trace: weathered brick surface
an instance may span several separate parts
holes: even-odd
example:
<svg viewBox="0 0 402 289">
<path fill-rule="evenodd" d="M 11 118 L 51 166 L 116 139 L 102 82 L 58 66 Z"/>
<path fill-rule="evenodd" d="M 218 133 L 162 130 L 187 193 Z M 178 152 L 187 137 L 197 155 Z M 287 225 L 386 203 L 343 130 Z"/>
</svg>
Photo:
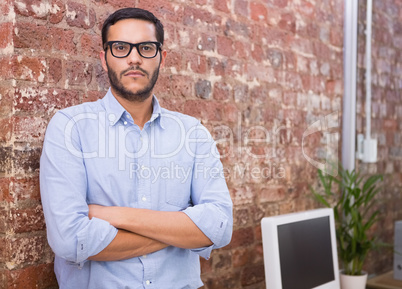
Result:
<svg viewBox="0 0 402 289">
<path fill-rule="evenodd" d="M 401 57 L 402 53 L 400 48 L 402 43 L 401 3 L 397 1 L 373 1 L 373 20 L 372 61 L 372 79 L 371 136 L 378 139 L 378 161 L 374 164 L 366 164 L 358 162 L 359 169 L 368 174 L 379 173 L 384 174 L 385 181 L 380 203 L 381 220 L 375 230 L 375 234 L 381 236 L 385 241 L 393 243 L 394 231 L 394 221 L 402 219 L 401 210 L 396 208 L 401 204 L 400 193 L 402 189 L 402 176 L 400 168 L 402 157 L 402 143 L 400 138 L 402 130 L 400 109 L 402 105 Z M 363 11 L 359 21 L 359 47 L 358 51 L 359 59 L 358 74 L 357 105 L 361 108 L 357 114 L 358 132 L 365 134 L 366 128 L 366 112 L 365 108 L 366 100 L 364 75 L 366 71 L 365 58 L 365 45 L 366 41 L 364 32 L 366 3 L 360 3 L 359 10 Z M 366 271 L 371 272 L 384 272 L 392 268 L 393 254 L 389 251 L 373 252 L 369 257 Z"/>
<path fill-rule="evenodd" d="M 151 10 L 164 22 L 166 33 L 165 48 L 168 52 L 166 66 L 161 72 L 155 91 L 164 107 L 193 115 L 208 127 L 217 141 L 234 205 L 234 231 L 231 244 L 214 252 L 209 260 L 201 262 L 204 289 L 265 288 L 260 221 L 262 217 L 314 208 L 318 205 L 310 199 L 309 186 L 316 184 L 316 168 L 306 160 L 306 155 L 320 162 L 326 162 L 326 135 L 320 131 L 304 137 L 306 128 L 336 111 L 341 119 L 343 87 L 343 1 L 235 0 L 160 0 L 108 0 L 84 1 L 62 0 L 3 0 L 0 5 L 0 113 L 0 288 L 57 288 L 52 268 L 52 254 L 45 238 L 45 226 L 41 209 L 38 177 L 41 146 L 47 122 L 58 109 L 101 98 L 109 86 L 107 75 L 102 69 L 98 57 L 101 46 L 100 30 L 103 20 L 115 9 L 133 5 Z M 378 163 L 371 165 L 358 164 L 363 171 L 385 173 L 387 180 L 383 198 L 384 222 L 377 228 L 380 235 L 392 240 L 393 220 L 402 219 L 400 191 L 402 178 L 402 111 L 401 82 L 402 8 L 397 0 L 374 1 L 372 134 L 379 139 Z M 358 130 L 364 133 L 364 4 L 361 4 L 359 38 Z M 370 256 L 367 267 L 371 274 L 391 269 L 392 256 L 385 254 Z M 330 132 L 340 134 L 340 127 Z"/>
</svg>

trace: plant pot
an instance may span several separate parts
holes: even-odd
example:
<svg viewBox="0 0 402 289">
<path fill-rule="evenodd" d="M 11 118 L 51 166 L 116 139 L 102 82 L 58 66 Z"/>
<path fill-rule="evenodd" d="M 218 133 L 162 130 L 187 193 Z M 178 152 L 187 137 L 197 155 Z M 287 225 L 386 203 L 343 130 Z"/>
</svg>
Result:
<svg viewBox="0 0 402 289">
<path fill-rule="evenodd" d="M 341 272 L 340 270 L 340 279 L 341 289 L 365 289 L 366 287 L 367 278 L 368 274 L 364 272 L 363 271 L 364 275 L 345 275 L 342 270 Z"/>
</svg>

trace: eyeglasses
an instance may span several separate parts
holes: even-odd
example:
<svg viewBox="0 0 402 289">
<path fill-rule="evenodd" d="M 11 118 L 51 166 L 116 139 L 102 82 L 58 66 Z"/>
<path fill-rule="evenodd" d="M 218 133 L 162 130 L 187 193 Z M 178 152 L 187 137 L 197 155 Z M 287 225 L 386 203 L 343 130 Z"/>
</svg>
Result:
<svg viewBox="0 0 402 289">
<path fill-rule="evenodd" d="M 136 44 L 131 43 L 122 41 L 110 41 L 106 43 L 105 51 L 108 45 L 112 55 L 117 58 L 124 58 L 128 56 L 131 52 L 134 46 L 136 49 L 140 56 L 144 58 L 154 58 L 163 45 L 159 42 L 152 42 L 152 41 L 136 43 Z"/>
</svg>

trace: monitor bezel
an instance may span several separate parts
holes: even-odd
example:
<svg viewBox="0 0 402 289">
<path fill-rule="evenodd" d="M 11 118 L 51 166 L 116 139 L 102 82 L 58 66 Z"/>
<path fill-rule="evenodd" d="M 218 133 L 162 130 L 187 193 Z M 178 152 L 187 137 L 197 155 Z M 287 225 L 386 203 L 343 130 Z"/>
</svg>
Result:
<svg viewBox="0 0 402 289">
<path fill-rule="evenodd" d="M 312 289 L 340 289 L 339 276 L 339 272 L 335 226 L 333 209 L 329 208 L 317 209 L 268 217 L 264 217 L 261 222 L 264 262 L 266 282 L 266 289 L 282 289 L 281 271 L 279 251 L 278 230 L 278 226 L 302 221 L 324 217 L 329 217 L 330 231 L 333 261 L 334 275 L 335 279 L 329 282 L 313 288 Z"/>
</svg>

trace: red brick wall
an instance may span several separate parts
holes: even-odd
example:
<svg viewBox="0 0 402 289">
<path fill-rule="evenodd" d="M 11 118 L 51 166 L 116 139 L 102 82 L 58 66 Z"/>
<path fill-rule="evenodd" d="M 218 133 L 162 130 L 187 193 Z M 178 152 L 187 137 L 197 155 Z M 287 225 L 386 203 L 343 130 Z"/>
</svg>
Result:
<svg viewBox="0 0 402 289">
<path fill-rule="evenodd" d="M 201 119 L 217 139 L 234 203 L 234 235 L 230 245 L 214 252 L 210 260 L 202 262 L 202 276 L 206 288 L 264 288 L 264 277 L 260 225 L 263 216 L 313 208 L 317 205 L 310 198 L 309 185 L 316 183 L 316 168 L 307 161 L 302 152 L 303 133 L 314 122 L 333 112 L 341 113 L 342 93 L 343 0 L 302 0 L 298 1 L 282 0 L 94 0 L 80 1 L 58 0 L 2 0 L 0 6 L 0 175 L 0 288 L 56 288 L 52 267 L 52 254 L 47 242 L 38 186 L 39 158 L 46 124 L 57 109 L 102 97 L 108 87 L 108 80 L 102 69 L 97 56 L 100 49 L 100 27 L 106 16 L 117 8 L 133 5 L 151 10 L 164 22 L 166 30 L 167 66 L 161 73 L 155 92 L 165 107 L 187 113 Z M 396 184 L 401 175 L 401 146 L 396 136 L 401 130 L 401 97 L 394 88 L 394 98 L 382 85 L 377 86 L 384 91 L 374 106 L 387 106 L 387 115 L 376 115 L 376 133 L 384 133 L 380 152 L 381 160 L 376 167 L 379 172 L 389 172 Z M 389 79 L 397 79 L 401 64 L 397 48 L 400 42 L 402 10 L 399 5 L 397 15 L 392 8 L 381 12 L 384 18 L 376 33 L 381 38 L 383 28 L 389 32 L 389 38 L 383 38 L 383 45 L 394 50 L 394 60 L 388 60 L 388 50 L 378 47 L 376 51 L 382 56 L 375 67 L 379 71 L 390 70 Z M 316 159 L 325 158 L 325 139 L 317 132 L 304 140 L 305 153 Z M 401 214 L 398 192 L 391 189 L 387 196 L 390 220 Z M 389 260 L 383 262 L 376 270 L 390 269 Z M 397 0 L 386 0 L 383 5 L 396 6 Z M 393 29 L 389 30 L 388 12 L 392 17 Z M 399 39 L 387 44 L 394 34 L 399 34 Z M 400 77 L 395 85 L 400 85 Z"/>
<path fill-rule="evenodd" d="M 375 233 L 383 237 L 386 242 L 393 243 L 394 233 L 394 222 L 402 219 L 402 200 L 401 196 L 402 188 L 402 65 L 402 2 L 395 0 L 388 0 L 384 1 L 373 1 L 372 62 L 371 136 L 378 139 L 378 162 L 373 164 L 365 164 L 358 162 L 359 171 L 370 173 L 381 173 L 385 175 L 384 188 L 380 197 L 381 222 L 375 229 Z M 358 48 L 358 83 L 357 96 L 358 106 L 357 129 L 358 133 L 366 134 L 366 101 L 365 74 L 366 70 L 365 49 L 366 41 L 365 37 L 366 9 L 365 1 L 361 1 L 359 9 Z M 382 251 L 371 254 L 367 267 L 367 271 L 380 273 L 391 269 L 393 257 L 392 251 Z"/>
</svg>

